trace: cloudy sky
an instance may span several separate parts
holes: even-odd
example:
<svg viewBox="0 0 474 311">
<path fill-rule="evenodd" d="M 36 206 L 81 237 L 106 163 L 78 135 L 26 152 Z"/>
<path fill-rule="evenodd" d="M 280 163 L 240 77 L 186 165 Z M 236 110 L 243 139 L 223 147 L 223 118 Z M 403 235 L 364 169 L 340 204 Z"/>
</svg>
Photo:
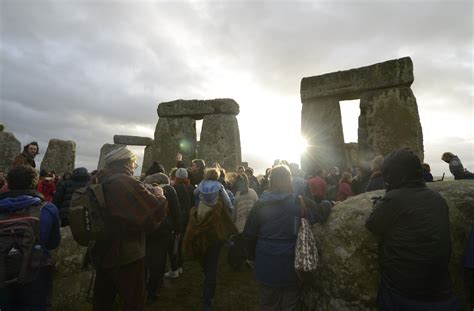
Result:
<svg viewBox="0 0 474 311">
<path fill-rule="evenodd" d="M 412 88 L 417 99 L 424 137 L 425 161 L 431 164 L 435 176 L 450 171 L 440 159 L 441 152 L 450 151 L 459 155 L 465 166 L 474 171 L 474 77 L 473 1 L 303 1 L 88 1 L 0 0 L 0 122 L 24 144 L 37 139 L 44 154 L 49 139 L 54 138 L 76 141 L 77 147 L 76 165 L 96 169 L 100 147 L 105 143 L 112 143 L 114 133 L 152 137 L 157 120 L 156 108 L 160 102 L 182 99 L 234 98 L 240 105 L 239 119 L 243 159 L 259 171 L 270 165 L 275 157 L 297 161 L 301 105 L 299 91 L 301 78 L 358 67 L 407 56 L 413 59 L 415 81 Z M 346 143 L 357 140 L 358 101 L 341 103 Z M 134 148 L 141 155 L 143 148 Z"/>
</svg>

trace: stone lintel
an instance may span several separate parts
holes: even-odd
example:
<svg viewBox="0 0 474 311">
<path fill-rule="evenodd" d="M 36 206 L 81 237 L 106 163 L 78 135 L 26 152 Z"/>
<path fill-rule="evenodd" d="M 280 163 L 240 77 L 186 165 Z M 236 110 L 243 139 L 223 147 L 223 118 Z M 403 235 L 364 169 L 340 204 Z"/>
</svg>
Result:
<svg viewBox="0 0 474 311">
<path fill-rule="evenodd" d="M 317 76 L 303 78 L 301 82 L 301 88 L 300 90 L 302 103 L 312 98 L 325 97 L 336 97 L 340 100 L 348 100 L 360 98 L 360 94 L 366 91 L 385 88 L 401 86 L 409 86 L 414 82 L 413 69 L 413 64 L 410 56 L 398 59 L 392 60 L 354 69 L 329 73 Z"/>
<path fill-rule="evenodd" d="M 222 99 L 204 100 L 177 100 L 169 102 L 164 102 L 159 104 L 157 109 L 159 117 L 179 117 L 188 116 L 198 120 L 203 118 L 204 115 L 219 114 L 224 114 L 239 115 L 239 106 L 233 99 L 223 98 Z"/>
<path fill-rule="evenodd" d="M 153 145 L 153 139 L 148 137 L 135 136 L 125 135 L 114 135 L 113 140 L 115 145 L 116 144 L 130 145 L 139 146 L 149 146 Z"/>
</svg>

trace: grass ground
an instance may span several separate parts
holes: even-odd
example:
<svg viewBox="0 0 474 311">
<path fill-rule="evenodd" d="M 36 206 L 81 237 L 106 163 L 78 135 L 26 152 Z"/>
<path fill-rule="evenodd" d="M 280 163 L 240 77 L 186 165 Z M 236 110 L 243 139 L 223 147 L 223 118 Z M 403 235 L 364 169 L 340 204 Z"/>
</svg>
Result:
<svg viewBox="0 0 474 311">
<path fill-rule="evenodd" d="M 234 270 L 226 263 L 227 255 L 227 251 L 225 248 L 221 251 L 220 258 L 216 293 L 215 298 L 215 310 L 238 311 L 252 311 L 258 309 L 257 298 L 257 289 L 253 271 L 247 265 L 243 266 L 238 270 Z M 199 264 L 196 262 L 189 261 L 184 263 L 184 272 L 178 279 L 166 279 L 159 298 L 156 303 L 147 306 L 146 310 L 171 310 L 175 311 L 200 310 L 201 308 L 203 274 Z"/>
</svg>

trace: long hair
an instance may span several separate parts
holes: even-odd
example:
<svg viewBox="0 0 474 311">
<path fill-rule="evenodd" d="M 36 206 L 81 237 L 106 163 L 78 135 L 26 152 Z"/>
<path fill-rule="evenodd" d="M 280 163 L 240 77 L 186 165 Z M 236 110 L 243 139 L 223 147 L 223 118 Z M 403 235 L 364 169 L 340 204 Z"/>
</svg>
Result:
<svg viewBox="0 0 474 311">
<path fill-rule="evenodd" d="M 278 165 L 273 167 L 270 174 L 270 191 L 272 192 L 289 193 L 293 193 L 293 189 L 292 182 L 291 173 L 287 165 Z"/>
</svg>

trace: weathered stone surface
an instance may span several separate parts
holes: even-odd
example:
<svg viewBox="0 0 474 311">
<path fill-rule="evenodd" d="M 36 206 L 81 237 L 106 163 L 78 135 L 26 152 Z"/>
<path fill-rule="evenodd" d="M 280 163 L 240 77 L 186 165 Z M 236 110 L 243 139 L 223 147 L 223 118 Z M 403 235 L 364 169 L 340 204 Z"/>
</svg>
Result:
<svg viewBox="0 0 474 311">
<path fill-rule="evenodd" d="M 104 144 L 101 149 L 100 152 L 99 160 L 97 168 L 98 170 L 103 169 L 105 165 L 104 163 L 104 159 L 105 155 L 114 150 L 126 145 L 118 144 Z"/>
<path fill-rule="evenodd" d="M 50 139 L 47 150 L 41 163 L 40 169 L 43 169 L 47 171 L 55 171 L 58 175 L 62 176 L 64 173 L 73 171 L 75 164 L 75 158 L 76 146 L 75 141 L 54 139 Z"/>
<path fill-rule="evenodd" d="M 144 150 L 144 154 L 142 166 L 141 170 L 141 174 L 143 174 L 152 166 L 153 160 L 153 146 L 146 146 Z"/>
<path fill-rule="evenodd" d="M 384 89 L 365 93 L 360 99 L 361 114 L 359 118 L 359 160 L 363 163 L 369 163 L 377 155 L 386 155 L 395 149 L 405 146 L 413 150 L 420 158 L 423 162 L 424 155 L 422 130 L 418 112 L 416 99 L 412 91 L 409 87 L 400 87 L 396 88 Z"/>
<path fill-rule="evenodd" d="M 409 86 L 414 82 L 413 69 L 413 64 L 411 58 L 407 57 L 404 58 L 392 60 L 360 68 L 341 71 L 311 77 L 303 78 L 301 82 L 301 98 L 303 102 L 310 99 L 329 96 L 336 96 L 341 100 L 357 99 L 365 91 L 383 88 L 402 86 Z"/>
<path fill-rule="evenodd" d="M 225 99 L 203 100 L 177 100 L 169 102 L 160 103 L 158 107 L 158 113 L 159 117 L 178 117 L 189 116 L 195 119 L 202 119 L 205 115 L 218 114 L 228 114 L 235 115 L 239 114 L 239 105 L 232 99 Z"/>
<path fill-rule="evenodd" d="M 82 263 L 87 248 L 79 246 L 74 240 L 69 227 L 63 227 L 61 230 L 61 241 L 60 245 L 53 253 L 53 257 L 56 261 L 56 271 L 53 282 L 52 304 L 54 310 L 83 310 L 92 271 L 92 267 L 82 270 Z"/>
<path fill-rule="evenodd" d="M 11 167 L 15 157 L 21 152 L 21 144 L 19 140 L 12 133 L 8 132 L 0 132 L 0 170 L 7 172 Z"/>
<path fill-rule="evenodd" d="M 323 225 L 315 225 L 314 229 L 317 240 L 320 257 L 320 266 L 316 272 L 313 288 L 306 291 L 304 299 L 306 310 L 375 310 L 375 301 L 379 279 L 379 275 L 377 259 L 377 239 L 365 227 L 365 222 L 372 209 L 372 196 L 383 195 L 384 191 L 375 191 L 353 197 L 335 206 L 327 222 Z M 446 200 L 449 206 L 452 243 L 452 254 L 450 264 L 450 270 L 456 293 L 458 297 L 462 297 L 463 288 L 461 263 L 468 234 L 474 219 L 474 181 L 464 181 L 429 182 L 429 187 L 439 191 Z"/>
<path fill-rule="evenodd" d="M 234 170 L 241 161 L 240 132 L 239 133 L 238 121 L 234 115 L 218 114 L 204 116 L 198 152 L 198 157 L 204 159 L 209 164 L 216 162 L 218 163 L 227 170 Z"/>
<path fill-rule="evenodd" d="M 148 137 L 135 136 L 125 135 L 114 135 L 113 140 L 115 145 L 116 144 L 130 145 L 139 146 L 149 146 L 153 145 L 153 139 Z"/>
<path fill-rule="evenodd" d="M 345 167 L 346 148 L 345 150 L 340 108 L 338 99 L 334 98 L 319 98 L 305 102 L 302 108 L 301 127 L 302 136 L 305 137 L 309 145 L 306 151 L 302 156 L 302 169 L 307 172 L 311 171 L 316 165 L 327 170 L 334 166 Z"/>
<path fill-rule="evenodd" d="M 153 157 L 152 161 L 156 161 L 163 165 L 167 171 L 176 166 L 176 155 L 179 151 L 183 156 L 183 161 L 189 165 L 194 158 L 196 158 L 196 123 L 195 119 L 190 117 L 172 118 L 160 117 L 156 126 L 153 149 Z"/>
</svg>

